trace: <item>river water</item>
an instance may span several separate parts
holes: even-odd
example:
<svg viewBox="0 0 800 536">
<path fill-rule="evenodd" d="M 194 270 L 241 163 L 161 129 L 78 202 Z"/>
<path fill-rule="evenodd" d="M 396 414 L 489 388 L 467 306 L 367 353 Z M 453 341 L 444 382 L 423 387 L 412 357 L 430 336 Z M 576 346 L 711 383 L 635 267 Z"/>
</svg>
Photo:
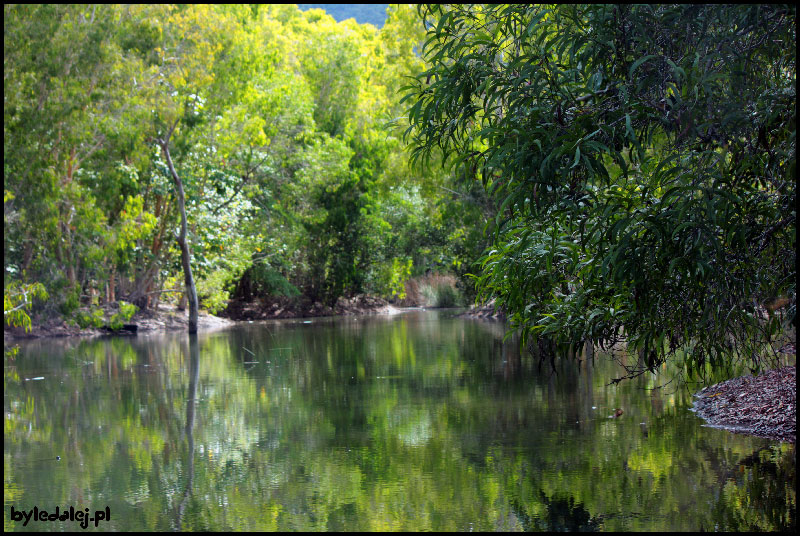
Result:
<svg viewBox="0 0 800 536">
<path fill-rule="evenodd" d="M 796 458 L 794 445 L 739 435 L 708 427 L 692 413 L 690 389 L 672 384 L 656 389 L 670 378 L 646 377 L 609 385 L 622 371 L 607 355 L 556 361 L 556 371 L 503 340 L 503 324 L 459 318 L 449 311 L 416 311 L 393 316 L 278 321 L 242 325 L 190 339 L 186 334 L 37 341 L 21 344 L 17 358 L 4 360 L 4 530 L 80 530 L 77 514 L 87 512 L 88 530 L 164 531 L 169 530 L 381 531 L 610 530 L 620 531 L 789 530 L 796 526 Z M 52 518 L 57 506 L 61 515 L 73 507 L 72 519 L 23 522 L 32 509 Z"/>
</svg>

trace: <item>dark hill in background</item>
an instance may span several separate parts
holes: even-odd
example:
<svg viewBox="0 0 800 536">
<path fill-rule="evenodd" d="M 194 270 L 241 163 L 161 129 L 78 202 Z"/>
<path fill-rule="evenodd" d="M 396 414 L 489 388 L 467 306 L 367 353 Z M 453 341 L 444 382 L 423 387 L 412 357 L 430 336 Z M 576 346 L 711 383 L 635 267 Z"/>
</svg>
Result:
<svg viewBox="0 0 800 536">
<path fill-rule="evenodd" d="M 389 4 L 298 4 L 299 8 L 304 11 L 315 8 L 319 8 L 324 10 L 329 14 L 338 22 L 351 18 L 354 18 L 359 24 L 370 23 L 381 29 L 386 19 L 386 9 Z"/>
</svg>

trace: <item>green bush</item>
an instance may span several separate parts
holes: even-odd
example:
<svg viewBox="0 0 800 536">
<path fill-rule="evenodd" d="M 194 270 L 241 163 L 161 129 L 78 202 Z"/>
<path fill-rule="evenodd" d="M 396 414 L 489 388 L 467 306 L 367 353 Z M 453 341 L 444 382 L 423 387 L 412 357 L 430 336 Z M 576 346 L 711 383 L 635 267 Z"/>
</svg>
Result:
<svg viewBox="0 0 800 536">
<path fill-rule="evenodd" d="M 461 305 L 462 301 L 459 291 L 453 285 L 441 285 L 436 288 L 436 294 L 435 307 L 456 307 Z"/>
<path fill-rule="evenodd" d="M 74 318 L 79 327 L 86 329 L 90 327 L 99 328 L 105 326 L 105 317 L 102 309 L 91 309 L 90 311 L 82 310 L 77 311 Z"/>
<path fill-rule="evenodd" d="M 241 297 L 248 300 L 254 296 L 293 297 L 300 295 L 300 291 L 293 285 L 279 272 L 267 264 L 261 263 L 255 263 L 245 271 L 239 282 L 235 293 L 237 297 Z"/>
<path fill-rule="evenodd" d="M 119 304 L 120 311 L 112 316 L 109 322 L 109 326 L 114 330 L 118 330 L 122 328 L 125 322 L 129 321 L 138 309 L 135 305 L 122 301 Z"/>
<path fill-rule="evenodd" d="M 413 260 L 409 258 L 402 260 L 398 258 L 394 258 L 384 262 L 375 270 L 373 286 L 380 296 L 389 299 L 403 300 L 406 296 L 406 282 L 410 277 L 413 264 Z"/>
<path fill-rule="evenodd" d="M 6 324 L 10 326 L 22 326 L 26 331 L 30 331 L 31 327 L 31 319 L 27 312 L 32 304 L 34 298 L 43 299 L 47 298 L 48 294 L 43 285 L 40 283 L 25 284 L 17 282 L 11 282 L 4 286 L 4 319 Z"/>
<path fill-rule="evenodd" d="M 66 317 L 70 315 L 80 307 L 80 288 L 76 286 L 64 293 L 64 300 L 61 305 L 60 308 L 61 313 Z"/>
</svg>

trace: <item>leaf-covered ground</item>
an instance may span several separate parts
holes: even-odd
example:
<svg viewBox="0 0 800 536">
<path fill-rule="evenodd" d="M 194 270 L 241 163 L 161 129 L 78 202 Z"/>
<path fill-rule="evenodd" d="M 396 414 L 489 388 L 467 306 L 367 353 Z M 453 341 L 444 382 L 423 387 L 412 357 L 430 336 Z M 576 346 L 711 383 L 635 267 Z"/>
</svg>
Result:
<svg viewBox="0 0 800 536">
<path fill-rule="evenodd" d="M 756 377 L 750 376 L 736 378 L 704 388 L 695 395 L 694 411 L 712 426 L 724 428 L 735 432 L 748 434 L 795 443 L 796 439 L 796 366 L 789 366 L 769 371 Z"/>
</svg>

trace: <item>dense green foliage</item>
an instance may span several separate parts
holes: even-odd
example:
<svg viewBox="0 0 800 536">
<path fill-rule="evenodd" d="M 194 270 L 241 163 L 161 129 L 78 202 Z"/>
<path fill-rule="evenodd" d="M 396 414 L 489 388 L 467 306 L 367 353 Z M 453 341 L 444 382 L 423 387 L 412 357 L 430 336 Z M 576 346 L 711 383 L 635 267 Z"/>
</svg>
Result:
<svg viewBox="0 0 800 536">
<path fill-rule="evenodd" d="M 402 293 L 404 280 L 430 269 L 464 274 L 481 241 L 483 209 L 472 200 L 469 185 L 458 186 L 442 171 L 424 176 L 409 167 L 401 132 L 389 124 L 402 113 L 397 92 L 407 74 L 425 68 L 415 52 L 425 34 L 410 6 L 391 6 L 382 30 L 350 20 L 338 23 L 318 8 L 304 12 L 292 5 L 238 6 L 170 5 L 5 5 L 4 10 L 4 284 L 6 294 L 39 282 L 51 297 L 34 312 L 79 320 L 100 314 L 87 309 L 125 300 L 144 310 L 164 299 L 177 300 L 183 291 L 184 268 L 177 242 L 185 197 L 188 256 L 202 306 L 214 312 L 222 308 L 238 284 L 242 294 L 298 295 L 332 303 L 340 296 L 365 292 L 391 297 Z"/>
<path fill-rule="evenodd" d="M 557 344 L 579 346 L 586 340 L 625 340 L 640 352 L 640 362 L 629 367 L 630 375 L 657 368 L 668 356 L 687 349 L 687 368 L 695 371 L 741 358 L 757 369 L 764 353 L 763 344 L 795 318 L 796 48 L 796 7 L 772 5 L 484 5 L 430 5 L 419 9 L 428 31 L 422 56 L 430 64 L 405 91 L 415 158 L 421 162 L 443 153 L 458 170 L 480 179 L 501 208 L 497 214 L 493 245 L 482 258 L 478 282 L 484 296 L 495 296 L 530 341 L 549 339 Z M 773 312 L 776 297 L 784 307 Z"/>
<path fill-rule="evenodd" d="M 402 300 L 408 278 L 446 271 L 461 277 L 472 270 L 487 231 L 494 242 L 481 259 L 476 280 L 484 298 L 495 298 L 528 339 L 575 347 L 587 340 L 629 341 L 642 355 L 632 374 L 657 367 L 670 354 L 686 355 L 693 371 L 740 356 L 757 368 L 766 343 L 795 319 L 795 79 L 795 9 L 783 6 L 426 6 L 390 6 L 382 29 L 290 5 L 244 6 L 8 5 L 4 7 L 4 283 L 9 323 L 26 323 L 27 310 L 92 323 L 103 315 L 91 309 L 125 300 L 142 309 L 182 296 L 184 275 L 190 266 L 202 305 L 213 312 L 224 308 L 229 297 L 296 296 L 332 304 L 340 297 L 364 292 Z M 460 298 L 429 284 L 429 302 L 453 304 Z M 185 198 L 187 246 L 182 256 L 177 244 Z M 405 134 L 415 145 L 410 165 L 402 132 L 406 118 L 412 124 Z M 36 288 L 49 298 L 33 303 L 19 291 Z M 404 103 L 396 91 L 406 84 Z"/>
</svg>

